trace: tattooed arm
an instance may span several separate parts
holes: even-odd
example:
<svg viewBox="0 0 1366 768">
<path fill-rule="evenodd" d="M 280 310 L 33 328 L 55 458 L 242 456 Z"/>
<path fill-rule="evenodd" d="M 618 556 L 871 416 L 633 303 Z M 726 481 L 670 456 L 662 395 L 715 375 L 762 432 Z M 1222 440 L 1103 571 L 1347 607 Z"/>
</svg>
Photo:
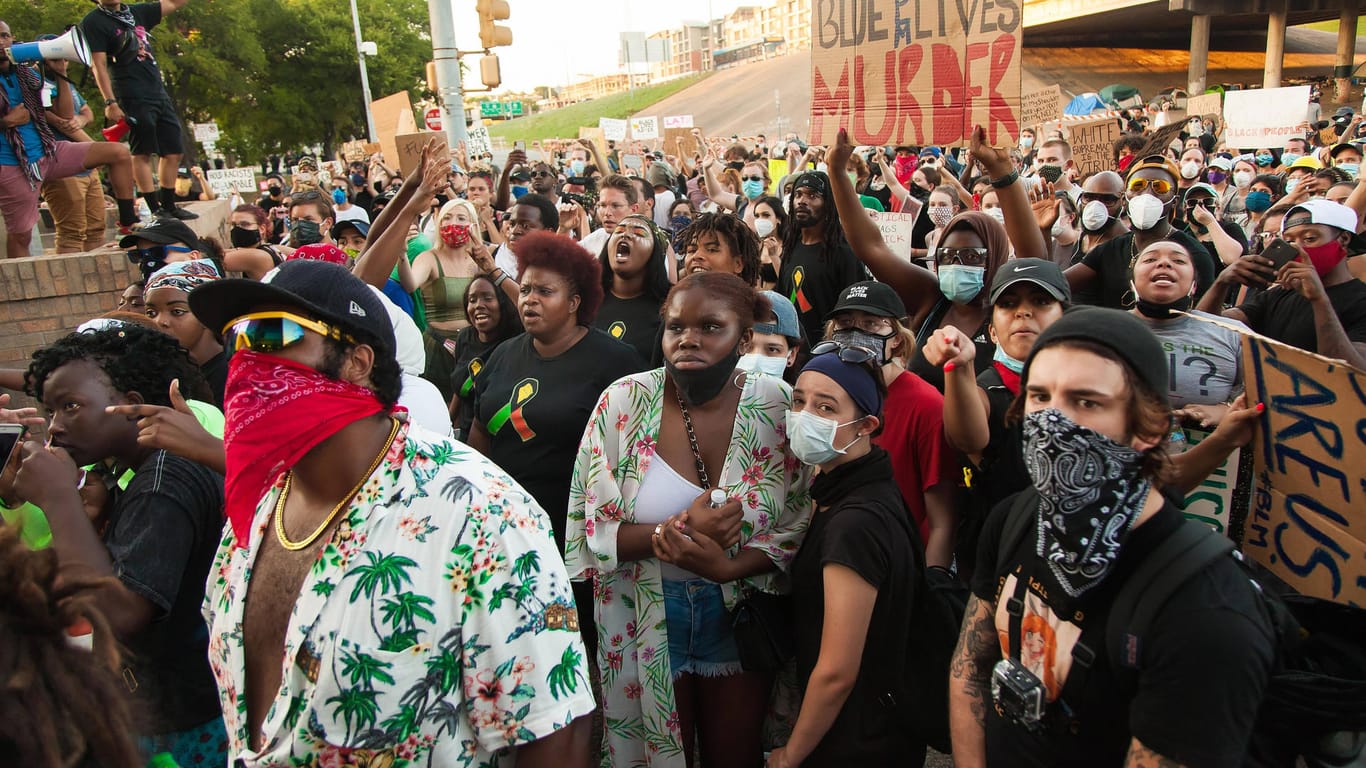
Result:
<svg viewBox="0 0 1366 768">
<path fill-rule="evenodd" d="M 1129 749 L 1124 768 L 1183 768 L 1182 764 L 1175 760 L 1163 756 L 1143 745 L 1138 739 L 1134 738 Z"/>
<path fill-rule="evenodd" d="M 949 693 L 950 724 L 955 768 L 983 768 L 986 764 L 984 724 L 986 709 L 990 705 L 990 677 L 993 666 L 1000 659 L 1000 641 L 993 621 L 991 604 L 973 595 L 969 599 L 959 640 L 950 667 Z"/>
</svg>

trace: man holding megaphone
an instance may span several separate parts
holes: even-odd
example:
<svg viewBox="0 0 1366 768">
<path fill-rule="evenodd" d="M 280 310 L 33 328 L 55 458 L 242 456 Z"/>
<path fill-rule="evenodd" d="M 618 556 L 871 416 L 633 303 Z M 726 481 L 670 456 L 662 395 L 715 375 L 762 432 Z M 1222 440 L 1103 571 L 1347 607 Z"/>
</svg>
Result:
<svg viewBox="0 0 1366 768">
<path fill-rule="evenodd" d="M 171 216 L 182 220 L 198 218 L 196 214 L 175 205 L 175 181 L 184 150 L 181 125 L 174 105 L 167 92 L 153 51 L 150 31 L 164 18 L 184 6 L 188 0 L 159 0 L 128 5 L 118 0 L 95 0 L 96 8 L 84 17 L 80 25 L 90 49 L 95 81 L 104 99 L 104 114 L 110 127 L 125 119 L 129 129 L 129 141 L 138 189 L 156 216 Z M 161 187 L 154 185 L 151 160 L 152 154 L 159 157 L 157 178 Z"/>
<path fill-rule="evenodd" d="M 128 148 L 118 144 L 57 141 L 46 117 L 48 111 L 61 120 L 70 120 L 74 115 L 73 91 L 70 82 L 56 77 L 56 99 L 46 99 L 43 78 L 30 67 L 13 63 L 8 52 L 15 40 L 7 23 L 0 21 L 0 49 L 6 54 L 0 57 L 0 212 L 3 216 L 7 233 L 6 254 L 9 258 L 27 257 L 34 227 L 38 219 L 38 186 L 41 181 L 65 178 L 101 166 L 107 166 L 119 209 L 120 234 L 126 234 L 138 220 L 133 205 L 133 170 Z"/>
</svg>

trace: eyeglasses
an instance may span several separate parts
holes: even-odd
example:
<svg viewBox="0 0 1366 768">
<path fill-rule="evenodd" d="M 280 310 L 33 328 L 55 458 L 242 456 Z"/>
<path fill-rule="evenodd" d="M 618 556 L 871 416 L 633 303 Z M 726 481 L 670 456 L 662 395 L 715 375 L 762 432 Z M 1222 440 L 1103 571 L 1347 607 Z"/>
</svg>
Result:
<svg viewBox="0 0 1366 768">
<path fill-rule="evenodd" d="M 533 178 L 547 178 L 554 177 L 555 174 L 548 171 L 540 170 L 542 171 L 535 171 L 531 174 Z"/>
<path fill-rule="evenodd" d="M 936 264 L 958 264 L 968 266 L 983 266 L 990 251 L 984 247 L 968 247 L 958 248 L 938 247 L 935 252 Z"/>
<path fill-rule="evenodd" d="M 1150 179 L 1139 177 L 1129 180 L 1128 189 L 1131 193 L 1142 194 L 1150 189 L 1155 195 L 1165 195 L 1172 191 L 1173 187 L 1172 183 L 1163 179 Z"/>
<path fill-rule="evenodd" d="M 876 361 L 878 357 L 877 353 L 860 346 L 847 346 L 835 341 L 824 341 L 812 348 L 811 353 L 812 357 L 827 353 L 836 352 L 841 361 L 854 364 L 860 364 L 872 361 Z"/>
<path fill-rule="evenodd" d="M 312 331 L 321 335 L 355 344 L 355 339 L 340 329 L 325 323 L 283 311 L 269 311 L 248 314 L 232 320 L 224 329 L 225 342 L 235 351 L 247 350 L 261 352 L 275 352 L 303 340 L 305 331 Z"/>
<path fill-rule="evenodd" d="M 1112 205 L 1120 201 L 1121 197 L 1119 195 L 1082 192 L 1079 199 L 1083 203 L 1094 201 L 1099 201 L 1106 205 Z"/>
<path fill-rule="evenodd" d="M 765 179 L 760 175 L 747 175 L 741 177 L 742 181 L 746 181 L 761 182 Z"/>
</svg>

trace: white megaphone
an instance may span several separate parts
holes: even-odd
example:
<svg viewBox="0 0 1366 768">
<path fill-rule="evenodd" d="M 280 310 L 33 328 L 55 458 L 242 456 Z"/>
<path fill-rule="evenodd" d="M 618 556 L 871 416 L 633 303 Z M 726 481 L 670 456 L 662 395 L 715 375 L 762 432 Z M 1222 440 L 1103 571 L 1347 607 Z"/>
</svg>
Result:
<svg viewBox="0 0 1366 768">
<path fill-rule="evenodd" d="M 79 62 L 89 67 L 91 61 L 91 55 L 89 46 L 79 28 L 74 26 L 63 35 L 33 42 L 13 44 L 7 51 L 7 57 L 12 63 L 19 64 L 35 63 L 44 60 L 63 60 Z"/>
</svg>

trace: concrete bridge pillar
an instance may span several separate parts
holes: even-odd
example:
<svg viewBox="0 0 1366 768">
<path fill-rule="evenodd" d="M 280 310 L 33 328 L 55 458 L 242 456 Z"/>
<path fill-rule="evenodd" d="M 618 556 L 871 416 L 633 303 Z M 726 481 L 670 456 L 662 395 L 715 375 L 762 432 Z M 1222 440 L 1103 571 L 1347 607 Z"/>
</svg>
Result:
<svg viewBox="0 0 1366 768">
<path fill-rule="evenodd" d="M 1337 101 L 1343 103 L 1348 99 L 1351 75 L 1354 68 L 1355 46 L 1358 27 L 1357 0 L 1345 0 L 1340 14 L 1334 73 Z"/>
<path fill-rule="evenodd" d="M 1207 86 L 1207 73 L 1210 39 L 1211 19 L 1209 15 L 1202 14 L 1193 16 L 1191 22 L 1191 54 L 1188 73 L 1188 93 L 1192 96 L 1203 94 Z"/>
<path fill-rule="evenodd" d="M 1287 0 L 1272 1 L 1270 14 L 1269 12 L 1266 54 L 1264 73 L 1264 88 L 1280 87 L 1282 78 L 1285 38 L 1287 23 Z"/>
</svg>

